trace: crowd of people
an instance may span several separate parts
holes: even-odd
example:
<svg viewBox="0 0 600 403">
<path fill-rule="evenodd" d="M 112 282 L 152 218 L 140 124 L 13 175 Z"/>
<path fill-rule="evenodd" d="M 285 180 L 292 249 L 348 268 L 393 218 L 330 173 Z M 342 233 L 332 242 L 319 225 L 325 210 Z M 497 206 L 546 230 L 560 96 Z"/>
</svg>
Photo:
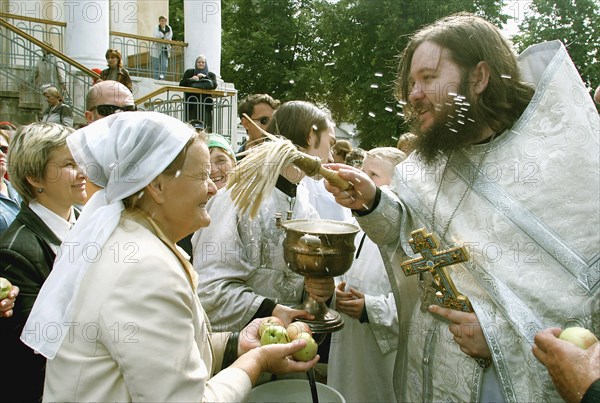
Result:
<svg viewBox="0 0 600 403">
<path fill-rule="evenodd" d="M 600 115 L 561 42 L 537 44 L 517 57 L 496 26 L 473 14 L 459 13 L 417 30 L 400 56 L 396 90 L 410 128 L 393 147 L 362 148 L 336 137 L 335 122 L 326 110 L 302 99 L 282 102 L 267 94 L 251 94 L 239 102 L 238 115 L 248 137 L 238 146 L 212 130 L 210 101 L 189 102 L 184 122 L 161 113 L 136 111 L 130 78 L 116 49 L 106 51 L 108 67 L 85 97 L 85 126 L 74 131 L 71 112 L 56 85 L 44 89 L 48 107 L 41 122 L 0 130 L 0 275 L 14 286 L 0 304 L 0 345 L 14 355 L 2 378 L 10 386 L 27 381 L 27 388 L 4 387 L 3 400 L 17 401 L 243 401 L 253 386 L 283 377 L 301 377 L 320 360 L 327 362 L 327 382 L 349 401 L 545 401 L 592 402 L 600 400 L 600 341 L 584 349 L 559 338 L 565 327 L 580 326 L 600 337 L 598 255 L 600 241 L 599 160 Z M 290 270 L 284 259 L 285 230 L 276 224 L 276 215 L 294 219 L 323 219 L 345 221 L 359 226 L 352 267 L 336 279 L 302 276 Z M 344 190 L 320 177 L 309 177 L 293 164 L 283 166 L 273 192 L 265 196 L 254 219 L 240 211 L 226 185 L 237 164 L 267 140 L 264 131 L 290 140 L 297 149 L 316 158 L 352 185 Z M 278 317 L 285 325 L 314 317 L 297 305 L 308 295 L 340 312 L 346 326 L 331 335 L 330 345 L 307 363 L 290 358 L 307 344 L 304 340 L 261 346 L 258 327 L 265 318 Z M 201 55 L 179 85 L 214 90 L 217 78 Z M 157 77 L 164 78 L 170 49 L 161 41 L 154 56 Z M 171 40 L 172 30 L 161 16 L 155 37 Z M 600 86 L 594 98 L 600 104 Z"/>
</svg>

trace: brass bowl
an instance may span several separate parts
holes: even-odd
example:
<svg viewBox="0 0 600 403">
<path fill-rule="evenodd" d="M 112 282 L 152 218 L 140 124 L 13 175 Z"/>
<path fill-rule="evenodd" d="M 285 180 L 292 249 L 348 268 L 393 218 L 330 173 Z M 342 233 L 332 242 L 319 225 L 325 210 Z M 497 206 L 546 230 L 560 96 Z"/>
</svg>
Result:
<svg viewBox="0 0 600 403">
<path fill-rule="evenodd" d="M 318 219 L 297 219 L 285 221 L 282 225 L 286 231 L 286 236 L 283 243 L 284 251 L 284 258 L 290 269 L 299 274 L 314 277 L 332 277 L 342 275 L 350 268 L 353 261 L 355 252 L 354 239 L 360 228 L 353 224 L 338 221 Z"/>
</svg>

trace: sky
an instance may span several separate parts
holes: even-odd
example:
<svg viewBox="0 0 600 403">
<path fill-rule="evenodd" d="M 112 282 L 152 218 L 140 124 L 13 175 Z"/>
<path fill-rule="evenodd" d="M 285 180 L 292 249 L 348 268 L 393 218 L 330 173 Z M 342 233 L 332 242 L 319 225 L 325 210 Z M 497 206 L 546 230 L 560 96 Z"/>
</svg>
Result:
<svg viewBox="0 0 600 403">
<path fill-rule="evenodd" d="M 531 4 L 531 0 L 504 0 L 505 6 L 504 4 L 503 12 L 511 17 L 505 26 L 502 31 L 506 36 L 510 37 L 518 32 L 518 25 L 522 22 L 524 17 L 529 11 L 529 5 Z"/>
</svg>

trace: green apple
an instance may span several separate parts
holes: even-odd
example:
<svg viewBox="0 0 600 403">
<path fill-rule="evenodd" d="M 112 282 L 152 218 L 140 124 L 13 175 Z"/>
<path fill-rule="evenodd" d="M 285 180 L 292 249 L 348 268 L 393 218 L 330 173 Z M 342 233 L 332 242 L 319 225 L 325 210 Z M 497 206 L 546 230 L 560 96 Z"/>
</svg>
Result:
<svg viewBox="0 0 600 403">
<path fill-rule="evenodd" d="M 593 333 L 587 329 L 582 327 L 568 327 L 562 331 L 559 337 L 561 339 L 572 343 L 585 350 L 598 341 L 597 337 Z"/>
<path fill-rule="evenodd" d="M 265 328 L 262 334 L 261 339 L 261 345 L 276 344 L 284 344 L 289 342 L 286 330 L 283 326 L 275 325 L 270 325 Z"/>
<path fill-rule="evenodd" d="M 288 336 L 291 341 L 296 339 L 299 334 L 303 332 L 307 333 L 311 335 L 312 335 L 312 331 L 307 323 L 300 321 L 297 321 L 293 322 L 286 328 Z"/>
<path fill-rule="evenodd" d="M 8 280 L 4 278 L 0 277 L 0 300 L 7 298 L 11 291 L 13 287 L 9 280 Z"/>
<path fill-rule="evenodd" d="M 277 317 L 275 316 L 271 316 L 263 319 L 259 326 L 259 336 L 262 337 L 264 330 L 268 327 L 274 325 L 284 327 L 283 321 Z"/>
<path fill-rule="evenodd" d="M 316 356 L 318 348 L 318 344 L 316 342 L 310 334 L 305 332 L 301 332 L 295 339 L 302 339 L 306 340 L 306 346 L 292 355 L 295 360 L 307 362 L 314 358 Z"/>
</svg>

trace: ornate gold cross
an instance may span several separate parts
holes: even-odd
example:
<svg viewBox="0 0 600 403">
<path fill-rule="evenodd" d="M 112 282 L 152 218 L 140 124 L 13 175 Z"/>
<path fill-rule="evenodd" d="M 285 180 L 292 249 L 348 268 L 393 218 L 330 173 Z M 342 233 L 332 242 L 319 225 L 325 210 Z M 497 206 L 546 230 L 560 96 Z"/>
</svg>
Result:
<svg viewBox="0 0 600 403">
<path fill-rule="evenodd" d="M 446 267 L 458 263 L 468 261 L 469 257 L 467 250 L 463 246 L 455 247 L 444 251 L 436 251 L 440 244 L 434 234 L 428 232 L 423 228 L 411 232 L 412 239 L 408 242 L 415 253 L 420 253 L 422 257 L 410 260 L 400 264 L 405 276 L 408 276 L 428 271 L 431 275 L 433 279 L 432 287 L 436 290 L 435 295 L 440 305 L 449 308 L 466 312 L 473 312 L 473 309 L 467 297 L 458 292 L 451 278 L 446 271 Z"/>
</svg>

